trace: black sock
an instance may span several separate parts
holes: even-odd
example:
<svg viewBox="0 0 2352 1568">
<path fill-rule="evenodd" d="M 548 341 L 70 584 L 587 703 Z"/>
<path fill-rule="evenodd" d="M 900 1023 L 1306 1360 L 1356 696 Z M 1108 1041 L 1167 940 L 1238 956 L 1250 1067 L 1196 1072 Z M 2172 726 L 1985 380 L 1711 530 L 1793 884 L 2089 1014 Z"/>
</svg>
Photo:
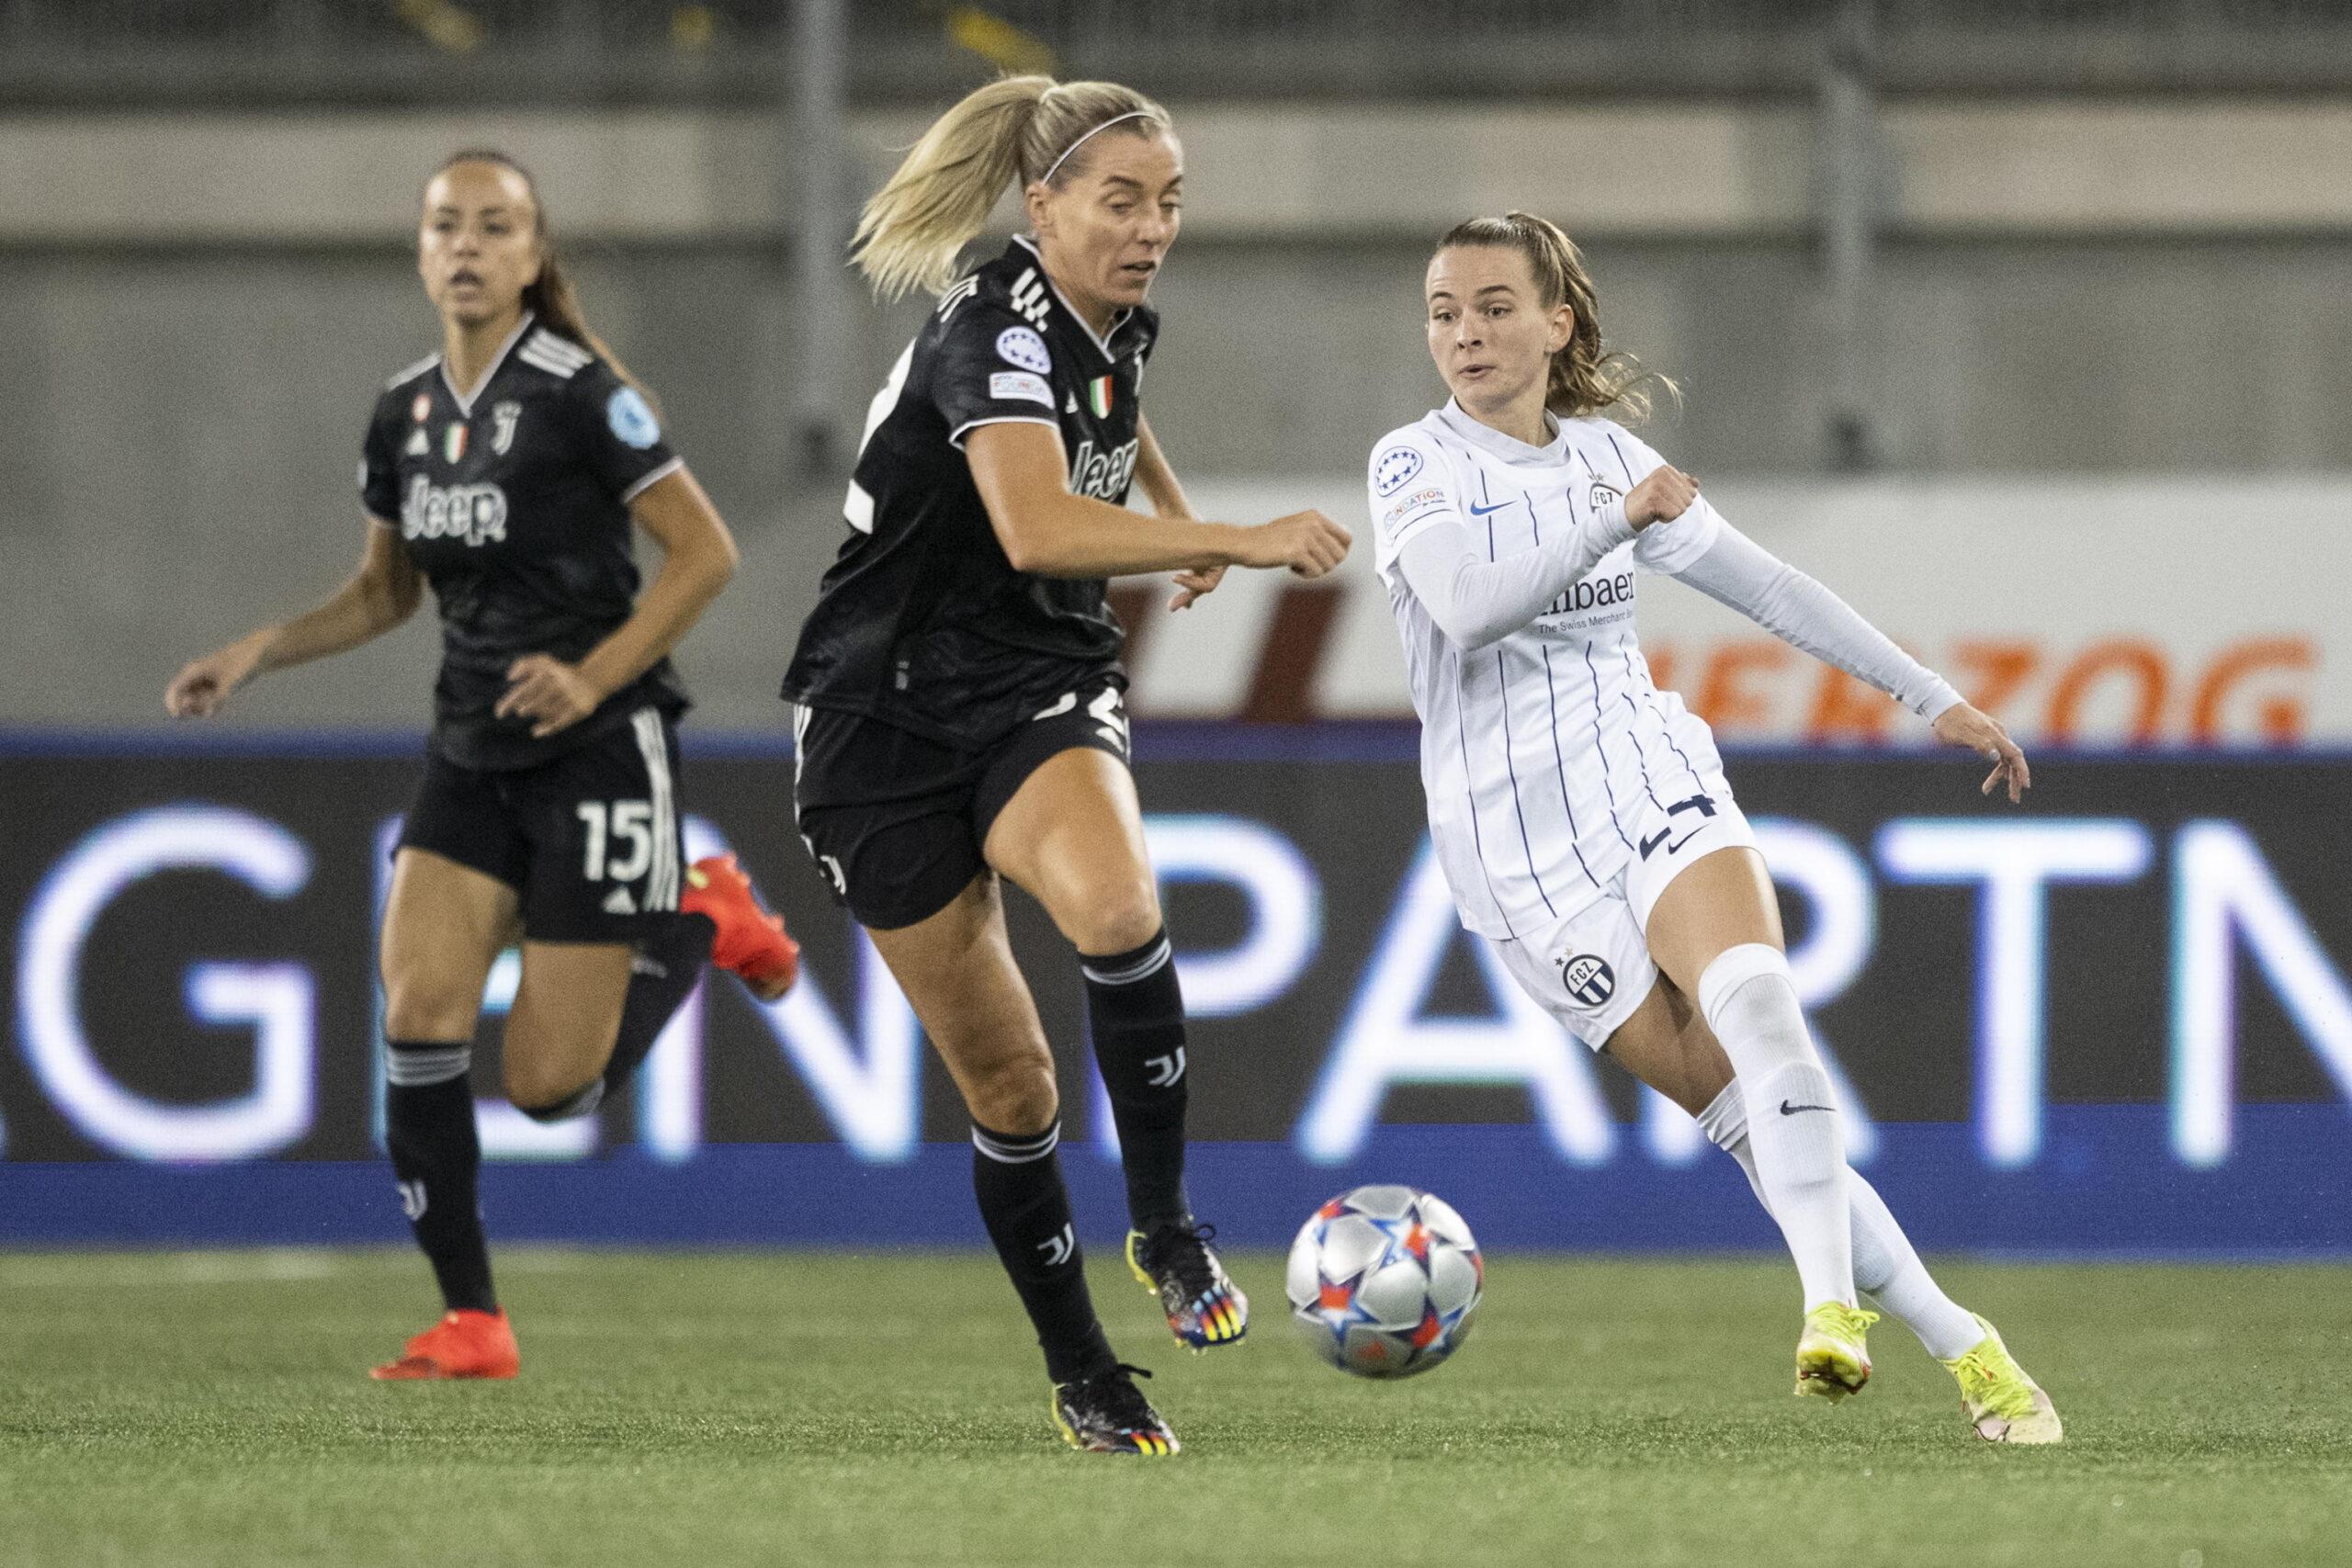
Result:
<svg viewBox="0 0 2352 1568">
<path fill-rule="evenodd" d="M 1131 1216 L 1136 1229 L 1148 1233 L 1158 1224 L 1190 1221 L 1190 1207 L 1183 1190 L 1187 1082 L 1183 1003 L 1165 928 L 1148 942 L 1130 952 L 1104 956 L 1081 955 L 1093 1047 L 1118 1132 Z"/>
<path fill-rule="evenodd" d="M 1059 1384 L 1102 1371 L 1117 1362 L 1092 1307 L 1073 1226 L 1069 1200 L 1055 1152 L 1060 1129 L 1057 1122 L 1042 1134 L 1024 1136 L 1000 1135 L 974 1124 L 974 1187 L 986 1227 L 1036 1330 L 1051 1380 Z"/>
<path fill-rule="evenodd" d="M 692 991 L 708 964 L 716 933 L 715 925 L 707 915 L 688 912 L 660 923 L 655 934 L 640 943 L 626 994 L 622 1017 L 613 1051 L 602 1077 L 607 1100 L 618 1094 L 650 1054 L 663 1029 Z"/>
<path fill-rule="evenodd" d="M 472 1092 L 466 1070 L 471 1048 L 463 1043 L 388 1041 L 387 1141 L 403 1206 L 417 1242 L 429 1258 L 447 1308 L 496 1311 L 490 1262 L 479 1209 L 478 1180 L 481 1154 Z"/>
</svg>

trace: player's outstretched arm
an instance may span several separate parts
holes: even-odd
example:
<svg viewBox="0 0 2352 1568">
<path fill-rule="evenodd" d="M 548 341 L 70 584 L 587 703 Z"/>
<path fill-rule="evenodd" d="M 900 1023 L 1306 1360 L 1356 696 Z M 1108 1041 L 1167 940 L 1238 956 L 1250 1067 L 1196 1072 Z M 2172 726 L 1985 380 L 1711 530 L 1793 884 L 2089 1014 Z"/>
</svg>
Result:
<svg viewBox="0 0 2352 1568">
<path fill-rule="evenodd" d="M 1068 462 L 1057 429 L 1039 422 L 989 423 L 970 431 L 966 448 L 974 479 L 1001 545 L 1015 570 L 1050 577 L 1086 579 L 1168 570 L 1208 571 L 1226 567 L 1285 568 L 1305 578 L 1321 577 L 1340 564 L 1352 539 L 1348 530 L 1318 511 L 1301 512 L 1255 527 L 1169 516 L 1142 517 L 1107 502 L 1072 494 L 1067 485 Z"/>
<path fill-rule="evenodd" d="M 1865 682 L 1931 721 L 1961 700 L 1958 693 L 1938 675 L 1916 660 L 1826 586 L 1769 552 L 1728 523 L 1719 520 L 1706 547 L 1693 558 L 1674 566 L 1674 576 L 1743 615 L 1787 643 Z"/>
<path fill-rule="evenodd" d="M 1726 522 L 1720 522 L 1704 551 L 1675 569 L 1675 575 L 1796 647 L 1886 693 L 1929 721 L 1939 739 L 1973 750 L 1996 764 L 1980 789 L 1986 795 L 2004 783 L 2012 804 L 2019 802 L 2031 779 L 2025 756 L 1999 723 L 1964 702 L 1950 683 L 1911 657 L 1825 585 L 1773 556 Z"/>
<path fill-rule="evenodd" d="M 398 527 L 371 517 L 361 562 L 352 577 L 323 603 L 291 620 L 262 627 L 185 666 L 168 684 L 164 701 L 174 717 L 209 717 L 218 711 L 232 693 L 259 674 L 348 651 L 406 622 L 422 600 L 422 580 L 404 551 Z"/>
<path fill-rule="evenodd" d="M 662 569 L 626 620 L 574 666 L 546 654 L 526 655 L 509 668 L 509 686 L 494 710 L 500 716 L 533 719 L 533 738 L 551 736 L 593 715 L 609 695 L 628 686 L 673 649 L 733 576 L 741 557 L 731 534 L 692 473 L 681 467 L 647 488 L 630 504 L 631 516 L 664 550 Z"/>
</svg>

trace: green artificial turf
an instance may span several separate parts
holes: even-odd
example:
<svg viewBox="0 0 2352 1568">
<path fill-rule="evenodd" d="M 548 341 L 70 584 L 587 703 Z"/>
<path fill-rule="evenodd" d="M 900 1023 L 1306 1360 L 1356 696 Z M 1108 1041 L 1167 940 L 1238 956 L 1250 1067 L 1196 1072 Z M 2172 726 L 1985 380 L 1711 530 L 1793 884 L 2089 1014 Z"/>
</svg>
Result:
<svg viewBox="0 0 2352 1568">
<path fill-rule="evenodd" d="M 2352 1562 L 2352 1406 L 2337 1380 L 2352 1325 L 2352 1269 L 1949 1265 L 1952 1292 L 1996 1319 L 2067 1418 L 2063 1449 L 2009 1450 L 1976 1441 L 1958 1416 L 1952 1380 L 1892 1322 L 1874 1335 L 1878 1379 L 1841 1407 L 1789 1395 L 1796 1287 L 1785 1264 L 1496 1257 L 1474 1339 L 1453 1363 L 1404 1384 L 1357 1383 L 1316 1363 L 1292 1337 L 1274 1258 L 1236 1260 L 1259 1314 L 1246 1345 L 1197 1359 L 1175 1349 L 1115 1258 L 1093 1259 L 1096 1290 L 1121 1352 L 1160 1374 L 1148 1387 L 1185 1445 L 1173 1461 L 1116 1460 L 1067 1451 L 1047 1422 L 1045 1382 L 1009 1289 L 983 1256 L 506 1252 L 501 1287 L 521 1331 L 526 1374 L 511 1383 L 377 1385 L 361 1374 L 432 1312 L 422 1262 L 392 1252 L 0 1256 L 0 1564 L 532 1564 L 578 1568 L 714 1563 L 1490 1564 L 2132 1564 L 2154 1568 Z"/>
</svg>

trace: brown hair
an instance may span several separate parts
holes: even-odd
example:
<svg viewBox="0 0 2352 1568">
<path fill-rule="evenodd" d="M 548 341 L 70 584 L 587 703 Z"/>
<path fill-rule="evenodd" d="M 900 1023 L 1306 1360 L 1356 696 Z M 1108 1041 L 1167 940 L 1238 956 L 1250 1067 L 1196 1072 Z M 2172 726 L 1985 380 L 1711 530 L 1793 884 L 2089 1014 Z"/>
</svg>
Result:
<svg viewBox="0 0 2352 1568">
<path fill-rule="evenodd" d="M 1553 355 L 1547 379 L 1545 407 L 1557 417 L 1576 418 L 1614 409 L 1631 423 L 1648 418 L 1653 405 L 1645 383 L 1655 382 L 1670 400 L 1679 401 L 1679 389 L 1670 378 L 1643 367 L 1632 355 L 1604 347 L 1599 321 L 1597 292 L 1580 252 L 1561 229 L 1545 220 L 1516 209 L 1499 219 L 1476 218 L 1458 224 L 1439 242 L 1438 250 L 1466 246 L 1516 250 L 1527 260 L 1544 310 L 1568 305 L 1575 321 L 1569 342 Z"/>
<path fill-rule="evenodd" d="M 593 351 L 626 383 L 651 400 L 652 395 L 604 341 L 587 325 L 574 286 L 560 266 L 538 189 L 531 174 L 513 157 L 495 149 L 467 149 L 451 155 L 435 172 L 436 175 L 465 163 L 485 163 L 507 169 L 522 179 L 531 196 L 535 235 L 539 246 L 541 265 L 538 278 L 522 290 L 522 304 L 543 324 Z"/>
<path fill-rule="evenodd" d="M 1066 157 L 1086 138 L 1119 120 L 1116 130 L 1147 136 L 1171 133 L 1167 110 L 1134 89 L 1108 82 L 1057 83 L 1046 75 L 1004 76 L 974 91 L 947 110 L 927 130 L 883 187 L 865 203 L 851 246 L 854 260 L 882 299 L 897 299 L 919 287 L 937 294 L 954 283 L 960 249 L 980 232 L 1000 195 L 1016 177 L 1023 186 L 1048 176 L 1055 189 L 1084 169 L 1085 159 Z"/>
</svg>

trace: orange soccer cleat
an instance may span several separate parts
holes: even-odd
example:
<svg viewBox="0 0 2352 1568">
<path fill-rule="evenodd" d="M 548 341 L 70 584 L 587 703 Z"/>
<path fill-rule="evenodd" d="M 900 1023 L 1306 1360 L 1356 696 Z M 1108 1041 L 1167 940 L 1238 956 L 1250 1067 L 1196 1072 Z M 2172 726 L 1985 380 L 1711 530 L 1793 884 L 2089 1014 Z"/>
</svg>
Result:
<svg viewBox="0 0 2352 1568">
<path fill-rule="evenodd" d="M 786 932 L 781 917 L 766 910 L 732 853 L 707 857 L 692 864 L 679 906 L 681 912 L 703 914 L 717 927 L 711 963 L 738 975 L 761 1000 L 772 1003 L 785 995 L 798 978 L 799 946 Z"/>
<path fill-rule="evenodd" d="M 401 1358 L 372 1369 L 370 1377 L 381 1381 L 514 1378 L 519 1371 L 519 1349 L 505 1313 L 460 1309 L 448 1311 L 439 1322 L 409 1340 Z"/>
</svg>

